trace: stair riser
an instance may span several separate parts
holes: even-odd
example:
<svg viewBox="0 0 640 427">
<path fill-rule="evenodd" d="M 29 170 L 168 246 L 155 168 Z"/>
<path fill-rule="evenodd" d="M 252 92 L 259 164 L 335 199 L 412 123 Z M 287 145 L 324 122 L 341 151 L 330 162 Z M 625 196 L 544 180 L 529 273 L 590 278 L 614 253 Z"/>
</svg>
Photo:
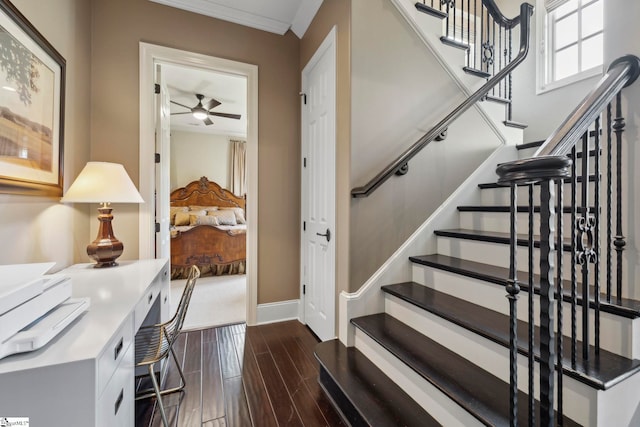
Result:
<svg viewBox="0 0 640 427">
<path fill-rule="evenodd" d="M 460 238 L 454 238 L 439 236 L 437 238 L 437 253 L 453 257 L 461 258 L 466 260 L 509 268 L 510 249 L 508 244 L 479 241 Z M 528 262 L 528 248 L 525 246 L 517 246 L 517 265 L 519 270 L 523 271 L 527 270 Z M 563 277 L 569 281 L 571 278 L 571 253 L 567 251 L 563 251 Z M 534 247 L 534 273 L 539 273 L 539 249 Z M 579 281 L 581 281 L 581 270 L 577 268 L 576 272 Z M 593 274 L 591 271 L 590 276 L 590 283 L 593 284 Z M 523 281 L 527 278 L 519 278 Z"/>
<path fill-rule="evenodd" d="M 413 281 L 456 297 L 504 314 L 509 315 L 509 307 L 504 286 L 430 267 L 421 265 L 413 265 Z M 601 333 L 600 331 L 601 348 L 620 355 L 631 358 L 640 358 L 640 319 L 630 319 L 604 312 L 601 312 L 600 323 Z M 522 291 L 518 300 L 518 318 L 524 321 L 528 320 L 528 293 Z M 571 336 L 571 310 L 569 302 L 563 302 L 563 335 Z M 594 345 L 594 311 L 590 309 L 590 343 Z M 577 334 L 580 340 L 582 335 L 581 320 L 582 310 L 578 306 L 577 311 Z M 536 308 L 535 324 L 539 324 L 537 313 L 539 309 L 539 296 L 534 294 L 534 304 Z"/>
<path fill-rule="evenodd" d="M 467 359 L 505 382 L 509 382 L 509 355 L 508 348 L 495 343 L 408 303 L 388 294 L 385 303 L 385 312 L 426 336 Z M 598 397 L 603 393 L 565 375 L 563 385 L 564 413 L 574 420 L 585 426 L 595 425 L 598 403 Z M 518 388 L 526 393 L 528 389 L 528 359 L 522 355 L 518 355 Z M 535 390 L 535 397 L 539 398 L 539 390 Z M 538 376 L 538 366 L 536 362 L 536 379 Z M 535 389 L 539 388 L 537 383 Z"/>
<path fill-rule="evenodd" d="M 485 205 L 489 205 L 510 206 L 510 187 L 502 188 L 489 188 L 481 189 L 480 194 L 480 204 Z M 523 186 L 519 186 L 517 190 L 517 204 L 525 207 L 528 203 L 528 187 Z M 563 194 L 564 206 L 570 206 L 571 198 L 570 199 L 571 189 L 571 184 L 566 182 L 563 186 Z M 540 205 L 540 185 L 533 185 L 533 198 L 535 207 Z M 595 183 L 590 181 L 589 186 L 589 199 L 593 202 Z M 606 193 L 601 189 L 601 203 L 606 202 Z M 580 182 L 577 187 L 580 188 L 581 184 Z M 582 198 L 578 198 L 579 203 Z"/>
<path fill-rule="evenodd" d="M 459 228 L 470 230 L 477 230 L 501 232 L 509 232 L 510 213 L 506 212 L 466 212 L 459 212 L 460 222 Z M 518 213 L 516 219 L 519 232 L 528 230 L 529 217 L 528 213 Z M 539 235 L 540 225 L 540 213 L 534 213 L 534 233 Z M 568 234 L 570 230 L 566 229 L 571 222 L 571 214 L 563 214 L 564 232 Z"/>
<path fill-rule="evenodd" d="M 479 421 L 429 382 L 418 375 L 409 367 L 373 340 L 366 334 L 356 328 L 355 341 L 356 348 L 360 351 L 390 378 L 397 384 L 442 425 L 463 427 L 468 426 L 483 426 Z"/>
</svg>

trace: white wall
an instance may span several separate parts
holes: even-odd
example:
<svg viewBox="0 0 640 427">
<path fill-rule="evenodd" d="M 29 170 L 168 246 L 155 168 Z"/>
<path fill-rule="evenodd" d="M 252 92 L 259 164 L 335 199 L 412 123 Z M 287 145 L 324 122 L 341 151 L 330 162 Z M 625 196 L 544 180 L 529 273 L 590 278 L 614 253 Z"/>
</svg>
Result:
<svg viewBox="0 0 640 427">
<path fill-rule="evenodd" d="M 352 4 L 351 177 L 352 187 L 363 185 L 466 98 L 391 3 L 385 0 L 353 0 Z M 357 290 L 382 264 L 486 157 L 501 143 L 475 110 L 471 109 L 449 129 L 447 141 L 432 143 L 409 163 L 409 173 L 402 177 L 392 177 L 367 198 L 351 199 L 350 244 L 350 290 Z"/>
<path fill-rule="evenodd" d="M 68 188 L 89 158 L 90 120 L 90 65 L 91 43 L 91 3 L 83 0 L 62 0 L 43 2 L 35 2 L 27 0 L 11 0 L 14 4 L 61 54 L 66 60 L 66 82 L 64 144 L 64 188 Z M 91 240 L 89 236 L 89 218 L 90 207 L 86 205 L 61 205 L 58 198 L 7 195 L 0 194 L 0 264 L 6 264 L 56 261 L 55 271 L 76 262 L 87 262 L 86 247 Z"/>
<path fill-rule="evenodd" d="M 170 168 L 170 184 L 171 190 L 181 187 L 204 176 L 228 190 L 230 179 L 229 175 L 230 149 L 230 137 L 222 135 L 214 135 L 194 132 L 172 131 L 170 146 L 171 155 Z"/>
</svg>

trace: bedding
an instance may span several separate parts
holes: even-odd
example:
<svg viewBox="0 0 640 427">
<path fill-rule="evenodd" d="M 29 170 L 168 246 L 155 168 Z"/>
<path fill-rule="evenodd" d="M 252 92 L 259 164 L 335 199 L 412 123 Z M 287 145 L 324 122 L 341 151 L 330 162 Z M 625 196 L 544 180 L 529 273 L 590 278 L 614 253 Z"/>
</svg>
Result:
<svg viewBox="0 0 640 427">
<path fill-rule="evenodd" d="M 204 177 L 172 192 L 170 196 L 171 246 L 171 279 L 185 278 L 191 265 L 197 265 L 203 275 L 244 274 L 246 266 L 246 237 L 245 200 L 222 188 L 216 183 Z"/>
</svg>

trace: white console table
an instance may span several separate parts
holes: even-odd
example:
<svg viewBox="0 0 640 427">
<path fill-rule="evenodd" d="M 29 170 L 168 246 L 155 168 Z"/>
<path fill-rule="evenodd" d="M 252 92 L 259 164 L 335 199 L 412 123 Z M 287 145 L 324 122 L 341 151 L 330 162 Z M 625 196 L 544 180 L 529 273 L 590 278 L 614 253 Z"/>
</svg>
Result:
<svg viewBox="0 0 640 427">
<path fill-rule="evenodd" d="M 117 267 L 94 269 L 91 264 L 78 264 L 65 269 L 60 273 L 72 277 L 73 297 L 87 297 L 91 298 L 89 310 L 40 350 L 10 356 L 0 360 L 0 417 L 28 417 L 32 426 L 78 427 L 101 426 L 134 426 L 134 335 L 144 320 L 156 322 L 168 320 L 170 304 L 170 284 L 168 260 L 121 261 Z"/>
</svg>

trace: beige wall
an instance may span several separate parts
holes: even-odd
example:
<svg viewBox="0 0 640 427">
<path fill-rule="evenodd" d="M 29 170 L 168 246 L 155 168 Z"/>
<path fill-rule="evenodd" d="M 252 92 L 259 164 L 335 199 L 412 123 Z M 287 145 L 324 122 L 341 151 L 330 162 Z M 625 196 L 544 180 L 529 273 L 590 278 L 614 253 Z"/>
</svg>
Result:
<svg viewBox="0 0 640 427">
<path fill-rule="evenodd" d="M 64 150 L 64 185 L 66 189 L 89 158 L 90 116 L 90 43 L 91 25 L 90 2 L 82 0 L 60 0 L 52 1 L 12 0 L 14 4 L 61 54 L 66 60 L 66 84 Z M 87 262 L 86 245 L 90 242 L 89 231 L 89 206 L 62 205 L 57 198 L 49 198 L 5 195 L 0 194 L 0 246 L 0 264 L 56 261 L 56 270 L 77 262 Z"/>
<path fill-rule="evenodd" d="M 134 181 L 138 183 L 139 165 L 139 81 L 138 66 L 140 41 L 255 64 L 259 67 L 259 143 L 259 170 L 258 303 L 265 303 L 299 298 L 299 156 L 300 117 L 298 92 L 300 87 L 299 56 L 300 41 L 291 33 L 281 36 L 160 5 L 146 0 L 93 0 L 92 84 L 91 93 L 92 104 L 91 159 L 122 162 Z M 116 233 L 125 243 L 124 259 L 137 257 L 138 238 L 137 207 L 123 206 L 118 208 Z M 250 194 L 248 203 L 255 203 Z"/>
<path fill-rule="evenodd" d="M 300 74 L 304 68 L 333 26 L 337 28 L 337 40 L 336 53 L 337 57 L 336 106 L 337 117 L 336 124 L 336 271 L 336 308 L 337 306 L 337 295 L 343 290 L 348 290 L 348 268 L 349 218 L 350 188 L 349 178 L 350 164 L 350 25 L 351 0 L 324 0 L 314 20 L 302 39 L 300 49 Z"/>
<path fill-rule="evenodd" d="M 362 186 L 465 99 L 461 91 L 391 3 L 385 0 L 352 0 L 351 179 L 351 187 Z M 472 109 L 460 118 L 449 128 L 447 141 L 432 143 L 409 163 L 409 173 L 402 177 L 392 177 L 367 198 L 352 199 L 350 216 L 349 269 L 349 286 L 351 291 L 357 290 L 500 143 L 500 139 L 492 132 L 476 110 Z"/>
<path fill-rule="evenodd" d="M 173 130 L 171 134 L 170 149 L 170 190 L 185 186 L 192 181 L 198 180 L 204 175 L 211 181 L 215 182 L 225 189 L 229 189 L 230 178 L 229 174 L 230 166 L 230 137 L 223 135 L 215 135 L 202 133 L 179 131 Z"/>
</svg>

